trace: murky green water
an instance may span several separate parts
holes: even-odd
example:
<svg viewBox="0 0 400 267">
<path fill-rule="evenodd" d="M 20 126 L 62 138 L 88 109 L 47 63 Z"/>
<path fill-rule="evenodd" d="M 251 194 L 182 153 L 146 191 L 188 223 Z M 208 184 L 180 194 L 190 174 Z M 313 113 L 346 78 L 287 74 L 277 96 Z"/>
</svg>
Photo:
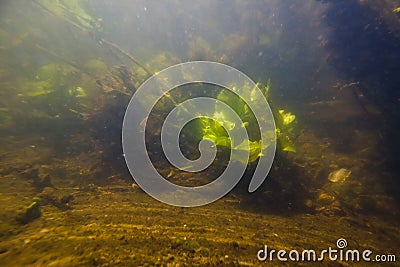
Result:
<svg viewBox="0 0 400 267">
<path fill-rule="evenodd" d="M 210 266 L 309 265 L 308 261 L 288 258 L 288 263 L 281 262 L 275 253 L 263 262 L 256 255 L 267 245 L 269 249 L 290 251 L 315 250 L 338 249 L 337 239 L 344 238 L 348 249 L 372 252 L 370 258 L 376 266 L 395 266 L 399 259 L 399 145 L 398 136 L 400 93 L 400 22 L 399 1 L 280 1 L 276 0 L 256 1 L 62 1 L 35 0 L 30 2 L 20 1 L 1 1 L 0 6 L 0 180 L 0 266 Z M 180 208 L 158 202 L 143 192 L 131 176 L 125 162 L 121 136 L 124 114 L 131 97 L 150 76 L 178 63 L 197 60 L 219 62 L 242 71 L 257 84 L 270 104 L 275 119 L 277 148 L 273 165 L 267 179 L 254 193 L 246 192 L 252 175 L 265 148 L 259 141 L 263 135 L 246 105 L 223 89 L 207 84 L 191 84 L 176 88 L 158 102 L 146 125 L 146 144 L 149 157 L 160 174 L 171 183 L 186 186 L 200 186 L 214 180 L 224 171 L 229 161 L 230 146 L 235 142 L 222 127 L 237 127 L 216 105 L 214 121 L 203 119 L 189 123 L 179 136 L 182 154 L 191 159 L 199 158 L 198 141 L 205 139 L 216 142 L 218 150 L 216 159 L 208 169 L 195 173 L 174 168 L 163 154 L 160 137 L 163 122 L 170 111 L 185 100 L 205 96 L 224 101 L 239 114 L 249 135 L 250 162 L 242 179 L 230 193 L 214 203 L 197 208 Z M 327 255 L 320 264 L 326 266 L 366 265 L 366 260 L 329 259 Z M 233 150 L 242 150 L 239 143 Z"/>
</svg>

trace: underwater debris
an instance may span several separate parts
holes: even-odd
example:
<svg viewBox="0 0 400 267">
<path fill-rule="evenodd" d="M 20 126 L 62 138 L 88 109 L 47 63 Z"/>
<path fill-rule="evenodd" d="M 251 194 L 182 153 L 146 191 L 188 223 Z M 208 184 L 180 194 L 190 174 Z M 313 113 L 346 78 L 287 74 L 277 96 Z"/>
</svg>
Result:
<svg viewBox="0 0 400 267">
<path fill-rule="evenodd" d="M 126 66 L 120 65 L 121 66 L 116 66 L 108 73 L 102 77 L 96 80 L 97 85 L 106 93 L 116 93 L 125 95 L 129 97 L 135 92 L 140 85 L 143 80 L 143 74 L 138 74 L 137 70 L 133 71 Z"/>
<path fill-rule="evenodd" d="M 42 205 L 51 205 L 57 208 L 62 211 L 66 210 L 71 209 L 71 205 L 70 203 L 73 199 L 74 201 L 74 196 L 71 194 L 62 190 L 58 190 L 54 188 L 46 187 L 39 195 Z"/>
<path fill-rule="evenodd" d="M 37 168 L 30 168 L 28 169 L 27 169 L 21 172 L 21 176 L 27 179 L 33 179 L 33 180 L 37 178 L 39 175 L 39 169 Z"/>
<path fill-rule="evenodd" d="M 98 40 L 98 44 L 107 46 L 117 51 L 142 69 L 146 74 L 146 78 L 152 76 L 153 74 L 148 68 L 128 52 L 123 49 L 118 45 L 101 36 L 103 29 L 102 24 L 104 19 L 100 18 L 96 18 L 90 15 L 81 4 L 81 3 L 75 0 L 71 1 L 61 1 L 36 0 L 33 2 L 50 14 L 61 19 L 67 23 L 74 26 L 82 32 L 86 33 L 89 32 Z M 71 62 L 67 62 L 56 54 L 40 46 L 38 48 L 50 55 L 59 59 L 85 72 L 85 69 L 83 69 Z"/>
<path fill-rule="evenodd" d="M 54 187 L 54 186 L 51 181 L 51 178 L 49 174 L 45 174 L 47 175 L 40 176 L 40 175 L 33 179 L 33 185 L 38 189 L 41 191 L 46 187 Z"/>
<path fill-rule="evenodd" d="M 125 56 L 142 69 L 147 75 L 148 78 L 154 74 L 146 67 L 135 58 L 129 53 L 124 50 L 116 44 L 104 38 L 101 38 L 100 40 L 102 44 L 106 44 L 111 47 L 115 49 L 123 55 Z"/>
<path fill-rule="evenodd" d="M 54 187 L 54 186 L 51 181 L 51 178 L 49 174 L 40 174 L 40 170 L 37 168 L 31 168 L 22 172 L 21 175 L 22 176 L 27 179 L 32 180 L 32 185 L 37 189 L 40 191 L 41 191 L 46 187 Z"/>
<path fill-rule="evenodd" d="M 118 72 L 119 70 L 120 75 L 119 75 L 124 85 L 127 89 L 129 92 L 133 93 L 136 91 L 137 87 L 135 84 L 139 83 L 134 79 L 134 77 L 127 67 L 122 65 L 118 67 Z"/>
<path fill-rule="evenodd" d="M 34 3 L 45 10 L 49 13 L 55 16 L 63 18 L 67 22 L 82 30 L 88 30 L 92 29 L 98 31 L 98 32 L 102 31 L 102 19 L 93 17 L 85 10 L 85 6 L 81 6 L 82 2 L 77 0 L 61 1 L 35 0 Z"/>
<path fill-rule="evenodd" d="M 328 180 L 334 183 L 338 182 L 342 182 L 346 181 L 346 179 L 350 176 L 351 172 L 351 171 L 344 168 L 341 168 L 341 169 L 331 172 L 328 177 Z"/>
</svg>

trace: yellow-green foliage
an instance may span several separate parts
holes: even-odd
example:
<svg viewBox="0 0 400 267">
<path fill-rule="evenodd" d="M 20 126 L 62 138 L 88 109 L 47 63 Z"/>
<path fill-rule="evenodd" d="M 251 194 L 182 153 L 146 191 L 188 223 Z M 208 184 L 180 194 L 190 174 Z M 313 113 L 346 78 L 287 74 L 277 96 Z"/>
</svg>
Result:
<svg viewBox="0 0 400 267">
<path fill-rule="evenodd" d="M 80 72 L 77 68 L 66 64 L 58 63 L 51 63 L 39 67 L 31 76 L 30 80 L 26 81 L 21 81 L 19 89 L 19 96 L 31 104 L 26 106 L 24 123 L 25 122 L 29 125 L 33 124 L 38 125 L 49 125 L 52 123 L 66 125 L 73 122 L 73 118 L 79 118 L 90 109 L 93 102 L 94 89 L 97 85 L 94 79 L 88 75 Z M 19 116 L 17 111 L 10 111 L 11 116 Z"/>
<path fill-rule="evenodd" d="M 245 140 L 241 143 L 233 147 L 234 150 L 246 150 L 249 146 L 249 162 L 253 162 L 263 155 L 262 151 L 270 145 L 267 141 L 262 148 L 260 137 L 255 133 L 259 132 L 258 125 L 255 118 L 248 105 L 238 96 L 227 90 L 224 89 L 218 94 L 217 99 L 228 104 L 241 119 L 242 125 L 238 126 L 225 114 L 221 111 L 220 104 L 215 105 L 214 115 L 212 119 L 201 118 L 202 139 L 212 141 L 218 146 L 231 148 L 232 141 L 225 129 L 230 130 L 236 127 L 245 127 L 249 134 L 249 140 Z M 290 137 L 293 133 L 296 116 L 293 114 L 284 110 L 279 110 L 274 114 L 276 122 L 278 145 L 283 151 L 292 152 L 296 152 L 295 147 Z M 256 105 L 260 100 L 254 97 L 256 88 L 249 88 L 243 91 L 248 94 L 250 101 L 249 106 Z M 267 99 L 269 98 L 270 80 L 264 85 L 259 83 L 257 85 Z M 247 159 L 232 159 L 242 161 Z"/>
<path fill-rule="evenodd" d="M 277 129 L 277 133 L 278 143 L 283 151 L 292 152 L 296 152 L 296 149 L 290 137 L 293 133 L 294 129 L 294 124 L 296 117 L 295 115 L 289 112 L 285 112 L 285 110 L 278 110 L 278 114 L 276 116 Z"/>
<path fill-rule="evenodd" d="M 278 112 L 281 117 L 284 126 L 291 124 L 295 119 L 295 115 L 293 115 L 293 114 L 289 112 L 285 112 L 285 110 L 278 110 Z"/>
<path fill-rule="evenodd" d="M 87 93 L 86 92 L 82 87 L 78 86 L 76 87 L 71 88 L 68 90 L 68 94 L 71 96 L 78 97 L 78 98 L 87 97 Z"/>
<path fill-rule="evenodd" d="M 34 79 L 23 84 L 22 87 L 23 92 L 21 94 L 32 97 L 49 94 L 55 92 L 61 87 L 65 87 L 70 83 L 75 80 L 77 71 L 72 67 L 68 65 L 64 64 L 56 64 L 52 63 L 52 64 L 43 65 L 37 70 Z"/>
</svg>

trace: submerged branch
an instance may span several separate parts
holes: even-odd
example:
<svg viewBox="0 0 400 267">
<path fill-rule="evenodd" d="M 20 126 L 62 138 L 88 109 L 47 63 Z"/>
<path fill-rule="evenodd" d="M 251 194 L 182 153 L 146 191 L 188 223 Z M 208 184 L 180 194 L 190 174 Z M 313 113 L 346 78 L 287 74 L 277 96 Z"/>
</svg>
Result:
<svg viewBox="0 0 400 267">
<path fill-rule="evenodd" d="M 116 44 L 104 38 L 98 37 L 100 38 L 96 38 L 100 41 L 100 44 L 105 44 L 113 48 L 120 53 L 125 56 L 135 64 L 137 65 L 145 71 L 149 76 L 149 77 L 153 75 L 153 73 L 148 69 L 134 57 L 129 53 Z M 97 32 L 96 29 L 86 27 L 86 26 L 79 25 L 68 18 L 64 16 L 61 16 L 55 13 L 44 5 L 38 1 L 34 1 L 35 4 L 47 12 L 56 17 L 61 17 L 64 21 L 78 29 L 83 32 L 89 32 L 93 31 Z M 36 46 L 40 49 L 46 52 L 50 52 L 51 55 L 56 57 L 64 61 L 66 60 L 59 57 L 59 56 L 54 53 L 43 48 L 44 47 L 40 47 Z M 67 63 L 79 69 L 80 68 L 76 65 L 65 62 Z M 65 10 L 67 8 L 63 7 L 61 7 Z"/>
<path fill-rule="evenodd" d="M 109 41 L 106 39 L 102 38 L 101 37 L 100 42 L 108 45 L 120 52 L 120 53 L 124 55 L 137 65 L 143 69 L 149 76 L 152 76 L 154 74 L 149 70 L 142 64 L 136 59 L 126 51 L 121 48 L 116 44 Z"/>
<path fill-rule="evenodd" d="M 45 48 L 38 44 L 36 44 L 35 47 L 46 54 L 69 65 L 82 72 L 90 76 L 93 76 L 93 74 L 83 69 L 78 65 L 56 54 L 55 52 Z"/>
</svg>

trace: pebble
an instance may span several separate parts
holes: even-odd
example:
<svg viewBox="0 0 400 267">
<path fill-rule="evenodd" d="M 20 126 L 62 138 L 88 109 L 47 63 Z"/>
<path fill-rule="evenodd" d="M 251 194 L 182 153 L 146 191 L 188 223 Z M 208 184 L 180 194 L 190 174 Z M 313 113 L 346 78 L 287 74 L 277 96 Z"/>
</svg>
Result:
<svg viewBox="0 0 400 267">
<path fill-rule="evenodd" d="M 331 172 L 328 177 L 328 180 L 335 183 L 338 182 L 342 182 L 346 181 L 346 179 L 350 176 L 351 172 L 351 171 L 344 168 L 341 168 L 341 169 Z"/>
</svg>

